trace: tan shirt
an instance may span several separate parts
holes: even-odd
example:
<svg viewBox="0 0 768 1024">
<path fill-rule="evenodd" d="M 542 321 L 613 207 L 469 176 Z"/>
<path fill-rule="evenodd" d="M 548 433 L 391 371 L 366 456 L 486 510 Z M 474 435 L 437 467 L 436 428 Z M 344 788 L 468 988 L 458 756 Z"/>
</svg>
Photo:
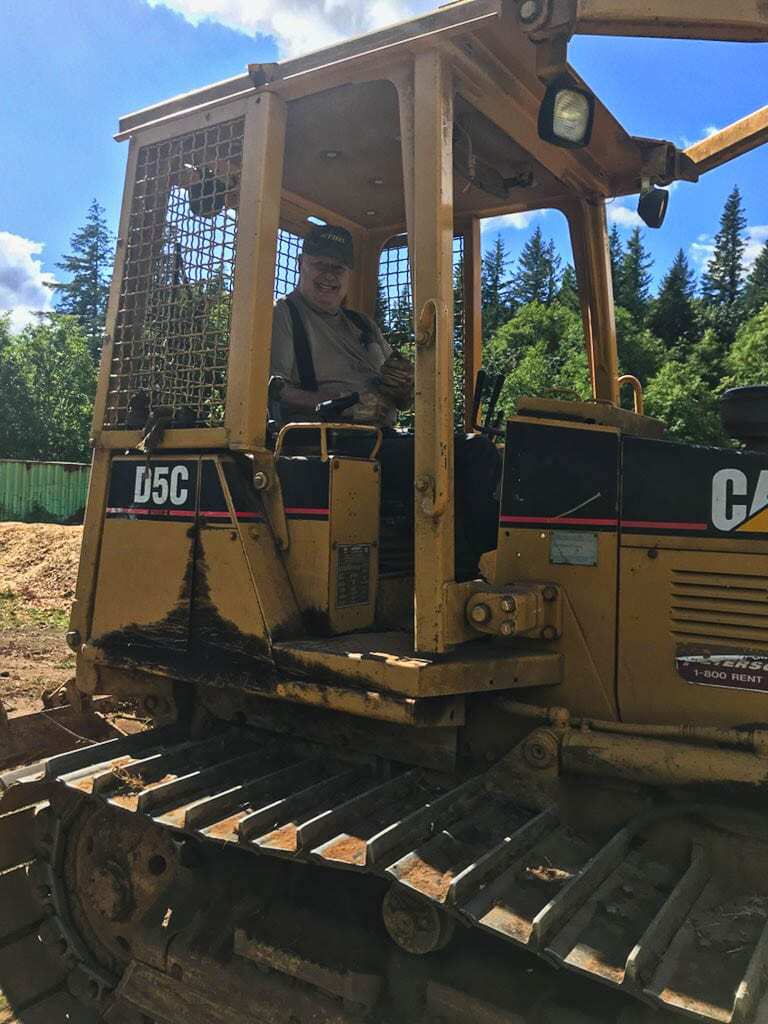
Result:
<svg viewBox="0 0 768 1024">
<path fill-rule="evenodd" d="M 361 331 L 340 311 L 334 314 L 322 312 L 295 290 L 289 297 L 297 303 L 305 324 L 318 384 L 338 387 L 340 394 L 369 392 L 371 383 L 392 351 L 377 325 L 370 321 L 374 338 L 367 347 L 361 341 Z M 299 388 L 300 382 L 296 364 L 291 315 L 285 298 L 274 304 L 271 356 L 271 375 L 280 377 Z M 396 420 L 393 409 L 392 424 Z"/>
</svg>

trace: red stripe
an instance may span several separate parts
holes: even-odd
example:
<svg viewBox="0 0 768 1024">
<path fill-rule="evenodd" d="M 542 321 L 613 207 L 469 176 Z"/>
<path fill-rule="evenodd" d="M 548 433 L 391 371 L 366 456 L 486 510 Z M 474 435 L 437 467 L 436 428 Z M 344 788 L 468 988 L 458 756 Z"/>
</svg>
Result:
<svg viewBox="0 0 768 1024">
<path fill-rule="evenodd" d="M 237 511 L 236 514 L 238 519 L 244 519 L 261 520 L 263 521 L 265 517 L 261 513 L 249 512 Z"/>
<path fill-rule="evenodd" d="M 284 510 L 287 515 L 327 516 L 329 515 L 329 508 L 315 508 L 293 507 L 286 507 Z"/>
<path fill-rule="evenodd" d="M 189 511 L 131 507 L 127 508 L 107 508 L 107 514 L 143 515 L 146 516 L 154 515 L 162 517 L 175 518 L 194 518 L 196 514 L 194 511 Z"/>
<path fill-rule="evenodd" d="M 569 525 L 622 527 L 624 529 L 643 529 L 674 530 L 690 532 L 704 532 L 709 528 L 706 523 L 648 521 L 633 521 L 623 520 L 620 525 L 618 519 L 592 519 L 553 517 L 535 517 L 509 516 L 501 515 L 501 524 Z"/>
<path fill-rule="evenodd" d="M 625 520 L 621 522 L 624 529 L 660 529 L 665 530 L 696 531 L 706 531 L 709 526 L 705 523 L 667 522 L 645 521 L 629 521 Z"/>
<path fill-rule="evenodd" d="M 540 517 L 508 516 L 502 515 L 501 520 L 502 524 L 506 523 L 513 524 L 566 525 L 595 526 L 609 526 L 618 527 L 618 519 L 555 517 Z"/>
<path fill-rule="evenodd" d="M 201 510 L 200 515 L 203 516 L 212 518 L 229 519 L 231 518 L 229 511 L 219 511 Z"/>
</svg>

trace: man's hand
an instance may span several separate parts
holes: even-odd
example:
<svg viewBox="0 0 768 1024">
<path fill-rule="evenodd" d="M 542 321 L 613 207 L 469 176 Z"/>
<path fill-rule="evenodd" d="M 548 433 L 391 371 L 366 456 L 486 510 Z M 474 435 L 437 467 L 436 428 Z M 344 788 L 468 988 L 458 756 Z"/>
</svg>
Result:
<svg viewBox="0 0 768 1024">
<path fill-rule="evenodd" d="M 399 409 L 405 409 L 412 406 L 414 399 L 414 366 L 407 358 L 395 351 L 388 358 L 380 370 L 374 388 L 377 394 L 386 400 L 388 404 Z"/>
<path fill-rule="evenodd" d="M 349 410 L 355 423 L 362 423 L 375 426 L 388 426 L 390 422 L 390 416 L 392 404 L 379 394 L 369 391 L 362 394 L 359 401 Z"/>
</svg>

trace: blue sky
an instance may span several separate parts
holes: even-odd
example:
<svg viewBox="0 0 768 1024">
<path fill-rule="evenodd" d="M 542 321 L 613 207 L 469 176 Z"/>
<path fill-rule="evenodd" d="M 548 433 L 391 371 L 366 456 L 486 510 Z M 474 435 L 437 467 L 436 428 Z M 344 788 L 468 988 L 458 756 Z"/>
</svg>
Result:
<svg viewBox="0 0 768 1024">
<path fill-rule="evenodd" d="M 237 0 L 0 0 L 0 36 L 5 42 L 0 70 L 0 310 L 15 309 L 15 322 L 22 323 L 25 309 L 40 308 L 47 298 L 41 281 L 57 272 L 55 267 L 94 196 L 105 206 L 111 226 L 116 226 L 127 147 L 111 141 L 119 115 L 181 92 L 239 73 L 249 61 L 274 60 L 432 7 L 420 0 Z M 682 146 L 768 103 L 768 46 L 643 40 L 579 38 L 572 43 L 571 61 L 633 134 L 668 138 Z M 706 259 L 725 197 L 736 182 L 742 189 L 749 219 L 753 256 L 768 238 L 768 151 L 764 148 L 710 174 L 697 186 L 682 184 L 676 188 L 664 230 L 646 234 L 660 275 L 681 246 L 700 264 Z M 491 225 L 490 236 L 499 228 L 515 256 L 537 222 L 568 253 L 561 217 L 551 214 L 527 223 Z M 609 212 L 626 236 L 636 219 L 631 201 L 618 201 Z"/>
</svg>

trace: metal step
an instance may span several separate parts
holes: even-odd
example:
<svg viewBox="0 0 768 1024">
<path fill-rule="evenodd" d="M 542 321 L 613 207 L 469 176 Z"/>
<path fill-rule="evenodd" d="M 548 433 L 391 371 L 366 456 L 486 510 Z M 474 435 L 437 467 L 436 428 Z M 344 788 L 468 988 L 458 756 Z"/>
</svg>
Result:
<svg viewBox="0 0 768 1024">
<path fill-rule="evenodd" d="M 126 812 L 142 814 L 168 828 L 264 854 L 376 874 L 436 905 L 442 912 L 605 985 L 635 995 L 645 1003 L 701 1021 L 742 1024 L 760 1019 L 768 974 L 768 897 L 724 888 L 698 841 L 702 826 L 692 827 L 691 807 L 668 805 L 625 822 L 614 834 L 599 836 L 573 828 L 553 806 L 537 812 L 517 805 L 514 792 L 502 793 L 481 775 L 450 788 L 421 769 L 383 773 L 376 764 L 330 757 L 284 740 L 255 741 L 238 732 L 196 741 L 181 738 L 154 743 L 151 736 L 92 747 L 87 761 L 84 750 L 55 758 L 48 771 L 62 784 Z M 667 865 L 649 839 L 660 822 L 690 841 L 690 861 Z"/>
</svg>

